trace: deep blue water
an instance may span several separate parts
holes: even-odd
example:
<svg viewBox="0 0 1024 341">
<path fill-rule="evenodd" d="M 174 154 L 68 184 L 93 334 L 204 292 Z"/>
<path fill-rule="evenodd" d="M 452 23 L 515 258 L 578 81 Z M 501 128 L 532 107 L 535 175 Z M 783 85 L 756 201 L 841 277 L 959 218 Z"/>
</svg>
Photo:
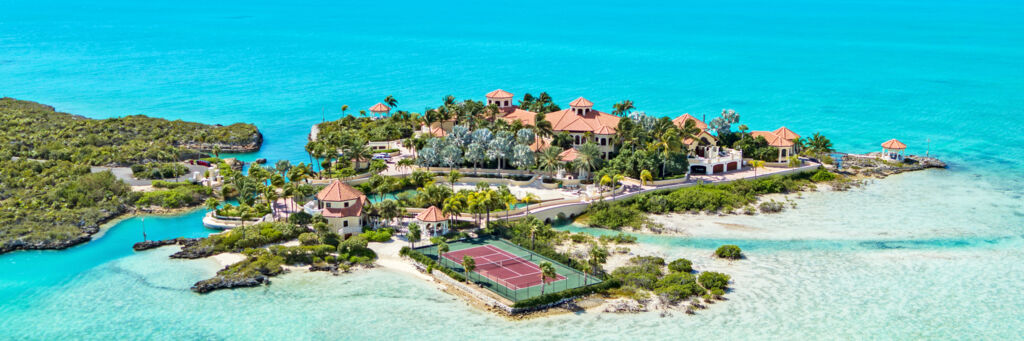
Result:
<svg viewBox="0 0 1024 341">
<path fill-rule="evenodd" d="M 607 1 L 521 2 L 192 1 L 0 1 L 0 95 L 54 105 L 58 110 L 98 118 L 138 114 L 211 123 L 255 122 L 266 136 L 262 151 L 241 157 L 307 161 L 303 146 L 312 123 L 337 118 L 344 103 L 357 113 L 391 94 L 399 100 L 399 109 L 420 112 L 446 95 L 483 100 L 483 94 L 500 87 L 518 95 L 548 91 L 561 106 L 580 95 L 594 101 L 598 110 L 610 111 L 612 103 L 628 98 L 648 114 L 673 117 L 685 113 L 711 118 L 724 108 L 734 108 L 751 129 L 772 130 L 783 124 L 804 136 L 820 130 L 845 152 L 874 152 L 885 139 L 897 138 L 909 145 L 909 153 L 936 155 L 952 163 L 949 171 L 928 174 L 926 195 L 958 203 L 923 220 L 912 213 L 930 208 L 896 201 L 891 195 L 864 198 L 892 201 L 894 213 L 918 218 L 888 222 L 914 238 L 818 238 L 787 240 L 641 237 L 647 242 L 687 252 L 735 242 L 754 255 L 819 276 L 811 289 L 796 283 L 774 286 L 756 282 L 755 296 L 736 300 L 740 319 L 713 322 L 742 326 L 728 331 L 743 338 L 784 325 L 770 335 L 788 335 L 813 323 L 819 333 L 804 332 L 809 337 L 870 338 L 900 329 L 904 338 L 962 337 L 979 331 L 995 337 L 1011 335 L 1021 324 L 985 327 L 1014 309 L 1004 301 L 986 302 L 987 311 L 954 311 L 943 302 L 974 300 L 978 296 L 946 297 L 951 293 L 990 290 L 990 286 L 954 287 L 949 268 L 933 261 L 948 256 L 963 269 L 1012 269 L 1019 266 L 1020 231 L 1024 182 L 1024 136 L 1020 127 L 1024 95 L 1024 1 L 701 1 L 629 3 Z M 240 336 L 217 334 L 217 319 L 247 318 L 247 326 L 270 326 L 266 318 L 213 309 L 238 303 L 257 290 L 210 295 L 216 306 L 187 291 L 187 286 L 208 272 L 191 265 L 133 253 L 129 246 L 141 238 L 140 218 L 123 221 L 94 242 L 64 251 L 22 252 L 0 256 L 0 330 L 15 338 L 93 338 L 114 325 L 98 325 L 91 311 L 115 320 L 125 308 L 137 308 L 117 325 L 162 323 L 149 329 L 116 328 L 106 336 L 212 338 Z M 386 310 L 364 312 L 341 325 L 394 320 L 387 309 L 406 298 L 378 294 L 353 280 L 341 297 L 307 297 L 309 286 L 326 295 L 337 292 L 332 282 L 271 287 L 273 305 L 247 301 L 247 310 L 293 309 L 279 316 L 307 316 L 305 306 L 329 301 L 339 308 L 354 300 Z M 849 252 L 854 260 L 890 251 L 935 252 L 978 249 L 978 258 L 942 255 L 936 258 L 914 258 L 903 263 L 872 260 L 872 273 L 845 279 L 842 264 L 802 263 L 807 257 L 786 258 L 789 253 Z M 903 285 L 886 281 L 909 271 L 926 271 L 912 286 L 936 299 L 905 302 L 872 292 L 865 301 L 842 293 L 860 288 Z M 203 235 L 201 211 L 174 218 L 146 218 L 150 239 Z M 816 301 L 797 303 L 810 290 L 836 283 L 829 314 L 859 321 L 799 320 Z M 526 338 L 569 330 L 561 321 L 524 325 L 474 320 L 477 327 L 499 325 Z M 367 283 L 386 283 L 397 293 L 410 290 L 438 301 L 449 299 L 417 284 L 374 273 Z M 447 303 L 417 302 L 453 322 L 477 318 Z M 790 288 L 801 289 L 779 303 L 794 314 L 763 311 L 757 301 Z M 253 328 L 254 335 L 322 339 L 322 331 L 286 333 L 287 327 Z M 183 312 L 154 322 L 151 310 L 176 309 L 136 304 L 134 299 L 156 297 Z M 849 216 L 821 217 L 818 223 L 839 231 L 873 212 L 853 212 Z M 651 322 L 621 319 L 619 324 L 590 319 L 588 330 L 620 331 Z M 440 328 L 435 336 L 463 330 L 463 325 L 429 323 L 416 329 Z M 32 333 L 49 315 L 62 318 L 44 335 Z M 1005 292 L 1022 289 L 1018 274 L 998 287 Z M 873 315 L 842 308 L 882 303 Z M 886 315 L 909 305 L 918 308 L 908 317 Z M 322 317 L 324 325 L 338 329 L 337 313 Z M 763 276 L 757 269 L 742 268 L 738 278 Z M 879 328 L 836 334 L 852 324 Z M 209 334 L 174 327 L 203 324 Z M 120 281 L 161 284 L 124 287 L 122 296 Z M 966 323 L 950 316 L 971 316 L 985 321 Z M 68 299 L 88 305 L 61 309 Z M 983 223 L 945 226 L 943 220 Z M 797 318 L 763 325 L 779 315 Z M 895 192 L 921 190 L 910 185 Z M 960 329 L 933 328 L 935 323 Z"/>
</svg>

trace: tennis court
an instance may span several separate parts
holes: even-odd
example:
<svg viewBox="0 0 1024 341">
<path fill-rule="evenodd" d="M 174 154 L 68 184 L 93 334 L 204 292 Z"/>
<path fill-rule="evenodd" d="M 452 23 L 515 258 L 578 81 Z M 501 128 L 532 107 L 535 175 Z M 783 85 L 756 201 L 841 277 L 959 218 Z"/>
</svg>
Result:
<svg viewBox="0 0 1024 341">
<path fill-rule="evenodd" d="M 548 258 L 503 239 L 491 237 L 482 237 L 457 241 L 448 243 L 449 251 L 439 256 L 435 245 L 419 247 L 413 250 L 435 260 L 441 265 L 464 275 L 469 280 L 501 296 L 514 302 L 539 296 L 543 293 L 551 293 L 601 283 L 599 279 L 587 275 L 569 266 Z M 556 278 L 547 278 L 545 282 L 541 283 L 541 271 L 539 265 L 544 262 L 551 262 L 557 274 Z M 476 264 L 474 271 L 467 273 L 461 263 L 465 255 L 473 257 Z"/>
<path fill-rule="evenodd" d="M 542 270 L 537 264 L 530 262 L 526 259 L 515 255 L 491 245 L 485 245 L 442 254 L 444 257 L 461 265 L 465 256 L 471 256 L 476 264 L 474 271 L 513 290 L 534 286 L 542 284 Z M 566 279 L 566 277 L 556 274 L 556 278 L 544 278 L 545 282 L 550 283 Z"/>
</svg>

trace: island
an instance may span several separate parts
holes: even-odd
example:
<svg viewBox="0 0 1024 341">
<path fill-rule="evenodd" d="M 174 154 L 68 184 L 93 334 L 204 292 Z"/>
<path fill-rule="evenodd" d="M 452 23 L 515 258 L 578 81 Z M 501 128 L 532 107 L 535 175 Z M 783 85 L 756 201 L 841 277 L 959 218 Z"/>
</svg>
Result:
<svg viewBox="0 0 1024 341">
<path fill-rule="evenodd" d="M 430 281 L 477 306 L 516 318 L 583 309 L 613 312 L 632 312 L 660 309 L 691 314 L 728 296 L 731 276 L 717 269 L 696 269 L 689 259 L 666 259 L 648 255 L 632 233 L 672 233 L 672 229 L 653 217 L 664 214 L 773 214 L 796 206 L 768 197 L 821 188 L 841 191 L 861 185 L 865 179 L 930 168 L 945 168 L 944 162 L 925 156 L 905 155 L 906 145 L 895 139 L 880 143 L 881 152 L 845 153 L 834 150 L 832 141 L 820 133 L 800 135 L 780 122 L 773 130 L 754 130 L 740 122 L 740 114 L 728 109 L 708 120 L 691 115 L 647 115 L 628 99 L 614 104 L 607 114 L 583 96 L 568 102 L 564 109 L 546 93 L 524 95 L 516 102 L 512 93 L 499 89 L 486 94 L 483 101 L 446 96 L 439 106 L 417 113 L 400 110 L 393 95 L 353 116 L 345 105 L 339 118 L 312 125 L 305 149 L 309 160 L 281 160 L 271 164 L 255 163 L 245 170 L 219 158 L 220 150 L 260 144 L 256 127 L 196 125 L 151 136 L 160 146 L 141 147 L 131 136 L 145 137 L 144 129 L 126 129 L 155 119 L 136 117 L 98 121 L 77 119 L 105 131 L 130 131 L 115 144 L 101 144 L 85 137 L 72 138 L 74 148 L 41 147 L 19 140 L 4 158 L 11 168 L 28 165 L 80 165 L 81 171 L 63 176 L 75 186 L 57 186 L 53 198 L 103 198 L 64 203 L 68 216 L 88 217 L 90 223 L 78 226 L 65 219 L 62 225 L 36 230 L 25 220 L 23 232 L 5 232 L 14 248 L 29 248 L 49 236 L 87 236 L 92 225 L 133 208 L 162 202 L 164 206 L 197 205 L 200 200 L 208 210 L 202 224 L 223 231 L 204 238 L 140 242 L 134 246 L 136 252 L 174 244 L 181 248 L 169 257 L 188 259 L 215 257 L 224 265 L 214 277 L 194 283 L 191 290 L 202 295 L 216 290 L 268 285 L 272 277 L 293 271 L 324 271 L 336 274 L 379 266 L 401 270 Z M 137 192 L 147 185 L 129 186 L 106 170 L 90 173 L 82 166 L 129 166 L 137 181 L 151 180 L 156 192 Z M 186 158 L 211 163 L 210 172 L 184 185 L 163 180 L 190 173 L 175 162 Z M 5 111 L 17 118 L 27 109 L 52 116 L 52 108 L 8 99 Z M 737 245 L 724 245 L 708 255 L 742 263 L 744 254 Z M 606 229 L 614 232 L 597 236 L 560 229 L 568 223 Z M 131 151 L 123 156 L 103 158 L 98 150 L 124 147 Z M 180 201 L 164 191 L 190 189 L 200 194 Z M 38 208 L 12 199 L 3 203 L 27 214 Z M 4 136 L 23 136 L 33 130 L 25 128 Z"/>
<path fill-rule="evenodd" d="M 33 102 L 2 97 L 0 104 L 0 165 L 0 253 L 30 249 L 62 249 L 88 241 L 103 223 L 132 212 L 150 212 L 198 205 L 213 194 L 212 187 L 176 180 L 188 178 L 189 167 L 195 167 L 195 161 L 223 152 L 246 152 L 259 150 L 263 137 L 255 125 L 239 123 L 225 126 L 168 120 L 137 115 L 98 120 L 55 111 L 53 107 Z M 145 181 L 145 188 L 137 188 L 127 181 Z M 184 160 L 194 160 L 192 165 L 183 164 Z M 111 169 L 121 170 L 117 175 Z"/>
</svg>

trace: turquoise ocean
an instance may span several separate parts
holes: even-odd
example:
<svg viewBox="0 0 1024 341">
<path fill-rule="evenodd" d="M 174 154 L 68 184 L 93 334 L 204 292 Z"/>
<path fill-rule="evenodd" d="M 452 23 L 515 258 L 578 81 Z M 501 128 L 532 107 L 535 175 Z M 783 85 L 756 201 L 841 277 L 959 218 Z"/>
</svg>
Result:
<svg viewBox="0 0 1024 341">
<path fill-rule="evenodd" d="M 693 316 L 577 314 L 513 322 L 475 309 L 419 279 L 381 269 L 340 276 L 294 273 L 274 279 L 272 286 L 195 295 L 187 288 L 218 270 L 214 260 L 171 260 L 172 247 L 135 254 L 130 248 L 145 229 L 150 238 L 205 236 L 200 211 L 172 217 L 133 217 L 114 224 L 94 241 L 65 251 L 18 252 L 0 256 L 0 339 L 488 339 L 619 338 L 664 339 L 684 337 L 770 339 L 1018 339 L 1024 332 L 1024 124 L 1024 3 L 1017 1 L 844 1 L 580 2 L 266 1 L 0 1 L 0 96 L 38 101 L 68 112 L 101 119 L 136 114 L 213 123 L 249 122 L 258 125 L 265 137 L 264 150 L 239 157 L 306 161 L 305 138 L 312 123 L 338 118 L 343 103 L 358 112 L 393 94 L 402 110 L 420 112 L 446 95 L 482 100 L 483 94 L 499 87 L 518 95 L 548 91 L 561 106 L 582 95 L 607 112 L 613 103 L 628 98 L 648 114 L 673 117 L 683 113 L 711 117 L 725 108 L 735 109 L 752 129 L 771 130 L 784 125 L 804 136 L 820 130 L 845 152 L 870 152 L 892 137 L 907 143 L 911 154 L 929 153 L 950 163 L 950 168 L 896 176 L 847 192 L 809 193 L 791 197 L 799 207 L 771 216 L 678 219 L 677 224 L 700 232 L 688 237 L 639 236 L 663 256 L 691 258 L 698 269 L 723 271 L 735 277 L 729 299 Z M 722 243 L 740 244 L 749 258 L 732 264 L 708 257 Z"/>
</svg>

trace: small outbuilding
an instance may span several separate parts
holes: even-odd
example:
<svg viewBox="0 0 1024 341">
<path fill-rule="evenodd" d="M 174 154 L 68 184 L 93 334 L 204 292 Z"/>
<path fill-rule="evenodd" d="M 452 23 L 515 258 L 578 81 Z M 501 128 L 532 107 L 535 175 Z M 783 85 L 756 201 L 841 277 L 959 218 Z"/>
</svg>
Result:
<svg viewBox="0 0 1024 341">
<path fill-rule="evenodd" d="M 897 160 L 902 160 L 905 155 L 905 151 L 907 147 L 905 144 L 896 139 L 891 139 L 881 144 L 882 148 L 882 155 L 890 159 Z"/>
<path fill-rule="evenodd" d="M 448 223 L 449 216 L 443 213 L 442 210 L 435 206 L 431 206 L 417 215 L 415 219 L 417 224 L 419 225 L 428 236 L 439 236 L 448 233 L 449 228 Z"/>
</svg>

